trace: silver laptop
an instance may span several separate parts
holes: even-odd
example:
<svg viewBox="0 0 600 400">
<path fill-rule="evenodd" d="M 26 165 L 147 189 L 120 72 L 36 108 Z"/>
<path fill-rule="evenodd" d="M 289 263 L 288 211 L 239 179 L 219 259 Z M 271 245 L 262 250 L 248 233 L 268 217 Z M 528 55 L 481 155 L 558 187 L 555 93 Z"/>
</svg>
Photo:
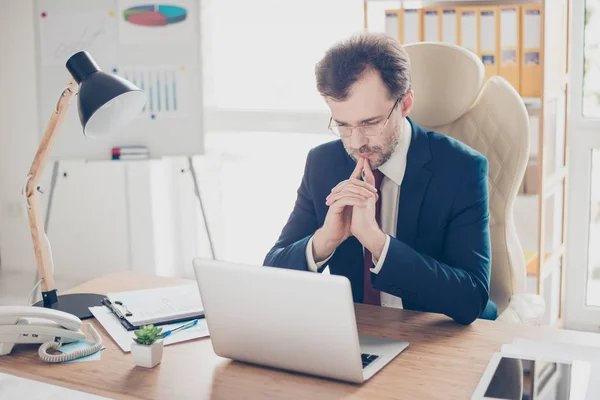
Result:
<svg viewBox="0 0 600 400">
<path fill-rule="evenodd" d="M 265 366 L 357 383 L 361 383 L 373 376 L 408 346 L 407 342 L 358 335 L 350 283 L 346 277 L 268 267 L 251 266 L 196 258 L 193 263 L 213 347 L 216 354 L 222 357 Z"/>
</svg>

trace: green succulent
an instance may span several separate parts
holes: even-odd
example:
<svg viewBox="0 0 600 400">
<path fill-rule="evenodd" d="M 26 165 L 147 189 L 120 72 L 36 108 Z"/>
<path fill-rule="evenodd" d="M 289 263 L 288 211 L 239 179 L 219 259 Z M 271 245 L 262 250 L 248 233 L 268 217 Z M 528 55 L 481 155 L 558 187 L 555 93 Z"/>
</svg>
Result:
<svg viewBox="0 0 600 400">
<path fill-rule="evenodd" d="M 162 328 L 157 327 L 151 324 L 152 325 L 143 325 L 139 330 L 134 331 L 135 335 L 134 341 L 139 344 L 146 345 L 152 345 L 155 341 L 160 339 L 164 337 L 162 333 Z"/>
</svg>

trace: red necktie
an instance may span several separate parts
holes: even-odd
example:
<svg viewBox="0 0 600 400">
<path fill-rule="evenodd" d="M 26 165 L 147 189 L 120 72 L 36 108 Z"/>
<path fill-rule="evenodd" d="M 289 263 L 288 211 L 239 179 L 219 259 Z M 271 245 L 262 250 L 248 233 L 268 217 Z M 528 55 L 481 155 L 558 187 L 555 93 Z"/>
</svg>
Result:
<svg viewBox="0 0 600 400">
<path fill-rule="evenodd" d="M 371 283 L 371 276 L 372 272 L 370 270 L 373 266 L 372 254 L 365 246 L 364 251 L 364 298 L 363 303 L 366 304 L 381 305 L 380 300 L 380 293 L 378 290 L 374 289 Z M 376 203 L 376 219 L 379 226 L 381 226 L 380 216 L 381 210 L 381 197 L 380 188 L 383 177 L 383 174 L 378 170 L 373 170 L 373 174 L 375 178 L 375 187 L 377 188 L 379 197 Z"/>
</svg>

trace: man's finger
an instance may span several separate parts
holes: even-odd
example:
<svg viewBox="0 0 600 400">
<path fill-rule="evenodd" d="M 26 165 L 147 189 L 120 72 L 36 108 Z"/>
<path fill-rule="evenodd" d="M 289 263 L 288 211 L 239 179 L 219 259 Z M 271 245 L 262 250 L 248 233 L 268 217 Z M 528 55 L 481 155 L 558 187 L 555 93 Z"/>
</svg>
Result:
<svg viewBox="0 0 600 400">
<path fill-rule="evenodd" d="M 361 175 L 362 175 L 362 171 L 364 167 L 364 158 L 360 157 L 355 168 L 350 177 L 350 178 L 359 179 L 360 179 Z"/>
<path fill-rule="evenodd" d="M 356 185 L 352 185 L 348 184 L 350 185 L 345 185 L 343 189 L 337 192 L 333 192 L 327 196 L 327 200 L 337 195 L 344 193 L 353 193 L 361 196 L 365 198 L 373 197 L 377 198 L 379 196 L 371 190 L 369 190 L 364 187 Z"/>
<path fill-rule="evenodd" d="M 368 161 L 367 160 L 364 164 L 365 177 L 365 181 L 370 185 L 375 186 L 375 179 L 372 171 L 370 166 L 370 162 Z"/>
<path fill-rule="evenodd" d="M 331 190 L 331 194 L 332 193 L 340 191 L 343 186 L 346 182 L 348 182 L 349 181 L 345 180 L 340 182 Z"/>
<path fill-rule="evenodd" d="M 374 193 L 377 193 L 377 189 L 372 185 L 365 182 L 361 180 L 355 179 L 349 179 L 351 180 L 342 181 L 331 190 L 331 193 L 336 193 L 346 189 L 349 186 L 355 186 L 362 187 Z"/>
<path fill-rule="evenodd" d="M 330 205 L 333 203 L 338 200 L 346 197 L 350 198 L 354 198 L 364 200 L 366 200 L 372 196 L 370 194 L 366 197 L 360 194 L 353 193 L 349 192 L 343 192 L 341 193 L 333 194 L 326 199 L 326 205 Z"/>
<path fill-rule="evenodd" d="M 330 207 L 330 210 L 335 213 L 341 213 L 346 206 L 359 207 L 363 208 L 367 206 L 367 201 L 363 199 L 354 198 L 350 197 L 344 197 L 332 203 Z"/>
</svg>

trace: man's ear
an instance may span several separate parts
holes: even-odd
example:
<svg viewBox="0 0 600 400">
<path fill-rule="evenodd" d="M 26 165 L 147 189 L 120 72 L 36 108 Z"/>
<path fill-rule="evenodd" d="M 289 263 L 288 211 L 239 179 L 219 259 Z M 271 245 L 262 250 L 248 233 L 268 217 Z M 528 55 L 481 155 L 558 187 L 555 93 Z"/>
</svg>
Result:
<svg viewBox="0 0 600 400">
<path fill-rule="evenodd" d="M 414 102 L 414 94 L 413 90 L 409 90 L 404 97 L 404 98 L 401 102 L 401 104 L 402 116 L 405 117 L 409 115 L 412 110 Z"/>
</svg>

